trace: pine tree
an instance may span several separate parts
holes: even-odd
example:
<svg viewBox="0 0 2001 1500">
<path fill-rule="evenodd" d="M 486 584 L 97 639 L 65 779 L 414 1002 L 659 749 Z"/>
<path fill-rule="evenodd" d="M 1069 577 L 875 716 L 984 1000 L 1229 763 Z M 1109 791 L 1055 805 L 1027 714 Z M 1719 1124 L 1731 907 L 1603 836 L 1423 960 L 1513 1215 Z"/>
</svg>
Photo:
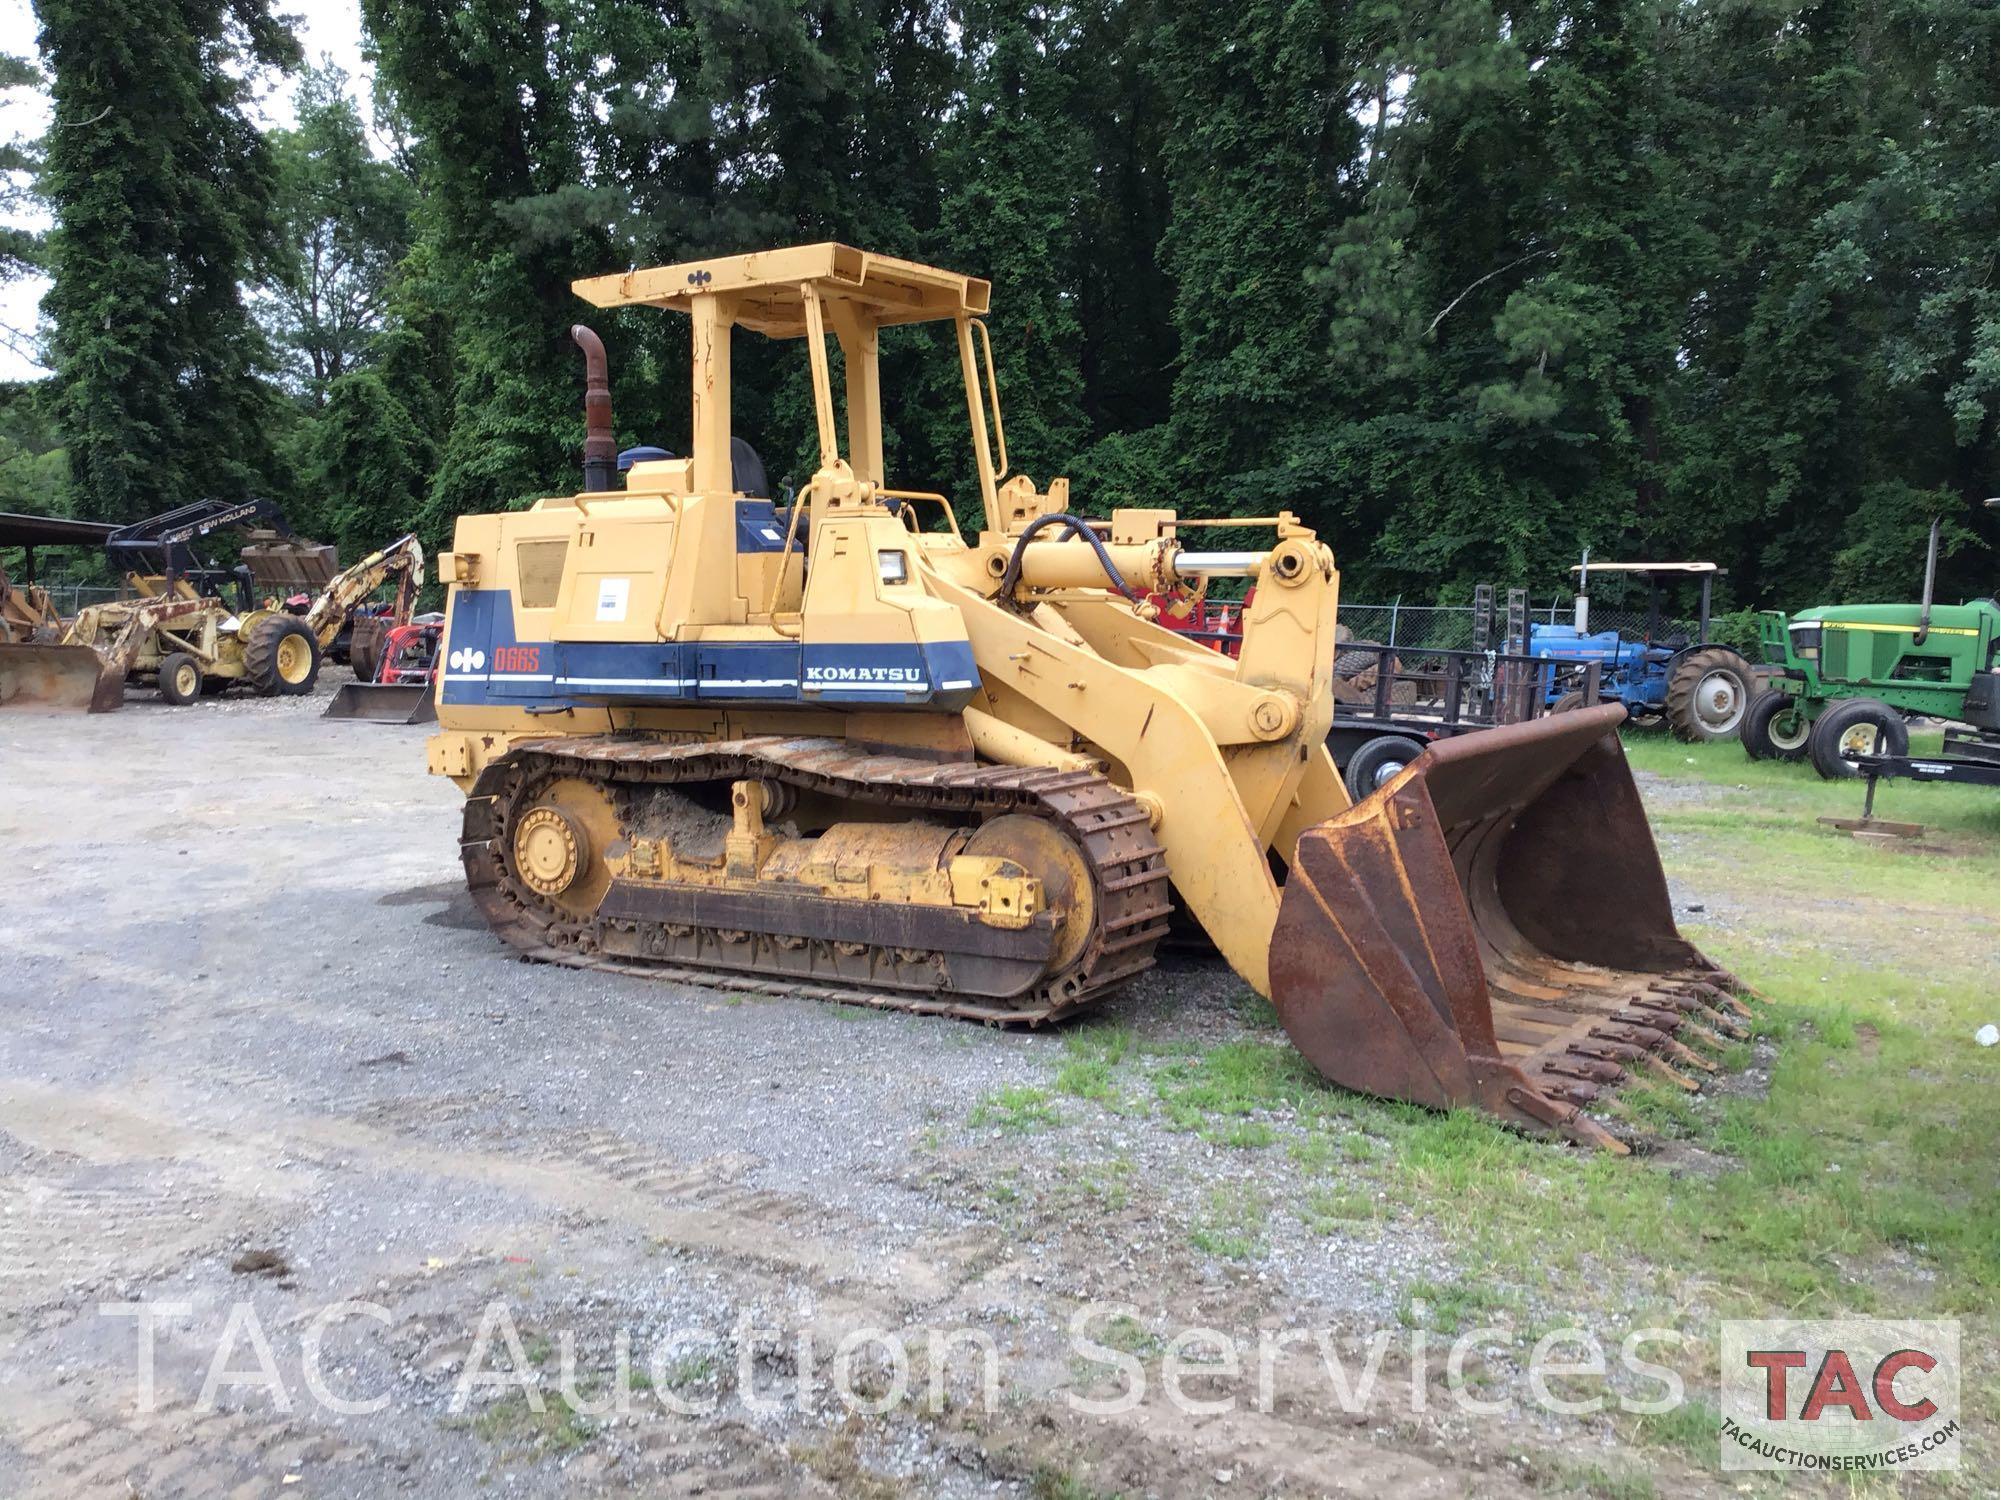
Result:
<svg viewBox="0 0 2001 1500">
<path fill-rule="evenodd" d="M 994 284 L 990 330 L 1009 466 L 1040 484 L 1068 470 L 1087 441 L 1077 296 L 1082 208 L 1090 193 L 1090 141 L 1079 116 L 1078 21 L 1068 6 L 1027 7 L 981 1 L 961 6 L 962 41 L 968 55 L 964 99 L 940 146 L 946 167 L 937 257 L 947 265 L 983 276 Z M 935 407 L 933 443 L 954 496 L 968 512 L 978 497 L 956 350 L 942 339 L 926 399 Z"/>
<path fill-rule="evenodd" d="M 296 63 L 297 43 L 263 0 L 38 0 L 42 53 L 52 78 L 55 113 L 41 185 L 57 221 L 48 251 L 53 284 L 43 303 L 55 327 L 51 356 L 61 393 L 59 407 L 80 513 L 130 521 L 200 497 L 244 495 L 271 478 L 269 352 L 239 289 L 272 261 L 274 175 L 268 148 L 245 114 L 253 72 Z"/>
</svg>

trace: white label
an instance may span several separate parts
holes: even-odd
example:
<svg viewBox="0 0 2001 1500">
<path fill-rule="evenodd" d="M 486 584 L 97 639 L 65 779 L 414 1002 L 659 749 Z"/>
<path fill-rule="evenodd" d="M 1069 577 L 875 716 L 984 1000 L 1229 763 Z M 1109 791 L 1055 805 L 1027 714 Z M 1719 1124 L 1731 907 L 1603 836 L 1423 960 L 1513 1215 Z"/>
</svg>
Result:
<svg viewBox="0 0 2001 1500">
<path fill-rule="evenodd" d="M 625 620 L 628 606 L 630 580 L 626 578 L 606 578 L 599 581 L 596 611 L 596 620 L 600 622 L 621 622 Z"/>
<path fill-rule="evenodd" d="M 763 537 L 767 540 L 775 542 L 783 542 L 783 537 L 779 531 L 771 527 L 761 528 Z"/>
</svg>

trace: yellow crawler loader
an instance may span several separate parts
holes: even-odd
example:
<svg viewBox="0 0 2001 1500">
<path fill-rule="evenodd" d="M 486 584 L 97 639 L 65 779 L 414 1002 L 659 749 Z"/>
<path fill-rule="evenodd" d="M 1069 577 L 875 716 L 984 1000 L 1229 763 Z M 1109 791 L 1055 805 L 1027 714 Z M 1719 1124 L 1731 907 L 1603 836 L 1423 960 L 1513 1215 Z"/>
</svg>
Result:
<svg viewBox="0 0 2001 1500">
<path fill-rule="evenodd" d="M 1216 521 L 1148 507 L 1083 518 L 1059 478 L 1042 488 L 1010 470 L 986 330 L 987 282 L 833 243 L 590 278 L 574 287 L 593 306 L 671 308 L 693 323 L 693 433 L 687 457 L 636 449 L 619 484 L 605 353 L 589 328 L 572 330 L 586 357 L 584 489 L 518 512 L 461 517 L 438 570 L 450 588 L 429 767 L 466 791 L 461 853 L 473 898 L 499 937 L 532 959 L 1030 1026 L 1077 1013 L 1150 966 L 1177 902 L 1330 1080 L 1434 1107 L 1475 1106 L 1514 1126 L 1623 1150 L 1591 1107 L 1636 1070 L 1688 1083 L 1721 1033 L 1742 1034 L 1741 986 L 1678 935 L 1611 705 L 1440 743 L 1357 805 L 1328 757 L 1338 578 L 1330 548 L 1290 514 Z M 885 472 L 876 352 L 883 328 L 935 319 L 954 330 L 984 522 L 966 537 L 944 495 L 894 487 Z M 804 340 L 820 463 L 796 503 L 775 503 L 731 419 L 731 348 L 736 333 Z M 1234 660 L 1162 629 L 1143 600 L 1234 574 L 1257 583 Z M 1268 538 L 1250 552 L 1204 547 L 1221 525 Z"/>
</svg>

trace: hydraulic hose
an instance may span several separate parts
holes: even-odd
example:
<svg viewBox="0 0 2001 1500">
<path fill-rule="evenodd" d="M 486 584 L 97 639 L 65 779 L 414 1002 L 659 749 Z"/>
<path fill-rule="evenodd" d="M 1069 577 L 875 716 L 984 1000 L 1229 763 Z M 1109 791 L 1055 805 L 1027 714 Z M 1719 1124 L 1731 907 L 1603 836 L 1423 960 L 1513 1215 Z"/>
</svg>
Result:
<svg viewBox="0 0 2001 1500">
<path fill-rule="evenodd" d="M 1003 599 L 1011 599 L 1019 584 L 1026 546 L 1037 532 L 1046 527 L 1059 525 L 1082 538 L 1091 546 L 1113 589 L 1135 603 L 1142 602 L 1139 595 L 1129 587 L 1118 571 L 1104 545 L 1085 520 L 1067 513 L 1056 513 L 1039 517 L 1029 523 L 1017 539 L 1000 582 L 999 593 Z"/>
</svg>

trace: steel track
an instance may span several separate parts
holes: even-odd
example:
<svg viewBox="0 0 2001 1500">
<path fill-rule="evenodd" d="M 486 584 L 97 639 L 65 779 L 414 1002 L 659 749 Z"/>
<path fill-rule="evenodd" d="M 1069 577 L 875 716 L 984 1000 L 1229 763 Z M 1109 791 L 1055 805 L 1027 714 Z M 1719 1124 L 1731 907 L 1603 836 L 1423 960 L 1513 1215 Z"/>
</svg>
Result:
<svg viewBox="0 0 2001 1500">
<path fill-rule="evenodd" d="M 1166 861 L 1140 804 L 1105 778 L 1090 772 L 939 762 L 861 751 L 842 740 L 769 736 L 723 742 L 669 743 L 650 737 L 572 736 L 520 741 L 483 769 L 466 802 L 460 852 L 472 898 L 495 932 L 525 957 L 564 965 L 664 978 L 751 993 L 812 998 L 1009 1024 L 1037 1025 L 1086 1007 L 1153 963 L 1154 946 L 1166 933 L 1170 901 Z M 1084 856 L 1094 887 L 1096 922 L 1076 960 L 1017 996 L 995 1001 L 926 987 L 924 964 L 861 944 L 806 943 L 786 952 L 764 950 L 756 956 L 764 968 L 686 961 L 673 950 L 730 951 L 719 930 L 568 914 L 518 880 L 510 865 L 511 829 L 539 788 L 558 778 L 579 778 L 601 787 L 615 807 L 636 790 L 753 779 L 780 782 L 836 799 L 948 818 L 1023 812 L 1056 822 Z M 769 970 L 781 963 L 834 965 L 888 972 L 904 982 L 883 984 Z M 642 956 L 625 951 L 637 946 L 659 951 Z"/>
</svg>

